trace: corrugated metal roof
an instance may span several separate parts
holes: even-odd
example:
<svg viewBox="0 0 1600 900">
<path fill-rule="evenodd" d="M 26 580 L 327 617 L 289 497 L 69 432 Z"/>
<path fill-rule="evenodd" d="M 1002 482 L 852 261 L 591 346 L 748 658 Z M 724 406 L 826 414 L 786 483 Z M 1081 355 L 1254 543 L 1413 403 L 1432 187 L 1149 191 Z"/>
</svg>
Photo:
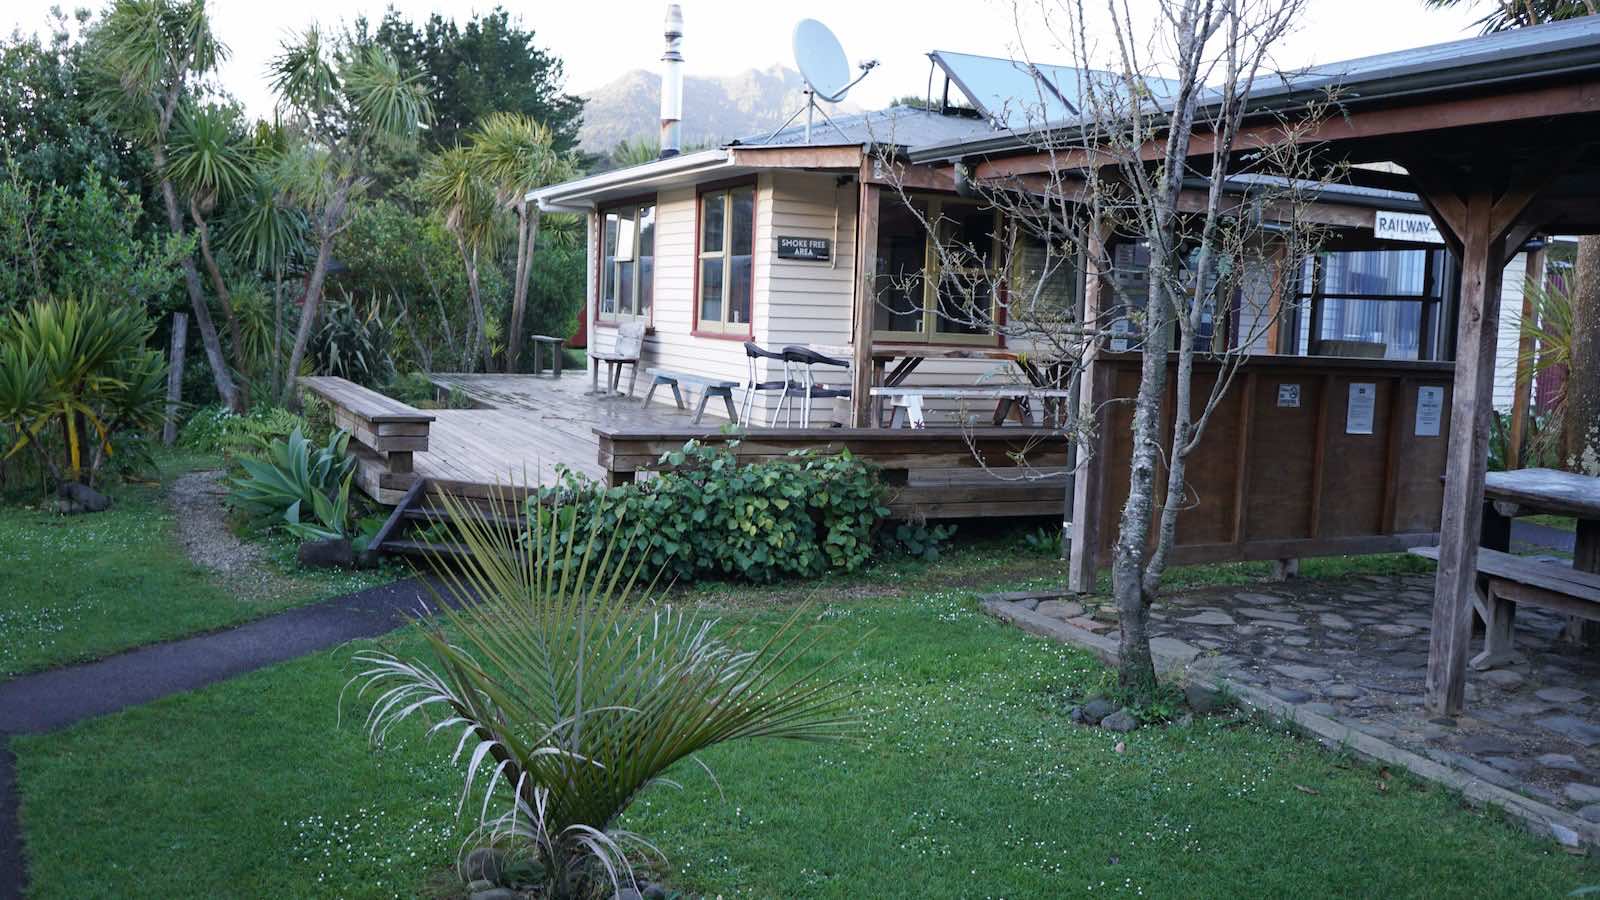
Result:
<svg viewBox="0 0 1600 900">
<path fill-rule="evenodd" d="M 895 106 L 886 109 L 853 114 L 831 116 L 832 126 L 818 114 L 812 125 L 810 143 L 806 144 L 804 123 L 787 127 L 775 134 L 768 132 L 734 141 L 728 146 L 856 146 L 875 144 L 914 147 L 993 134 L 993 130 L 985 121 L 966 115 L 950 114 L 904 106 Z"/>
<path fill-rule="evenodd" d="M 1335 89 L 1339 102 L 1347 106 L 1434 92 L 1466 89 L 1482 85 L 1539 79 L 1553 79 L 1572 72 L 1600 70 L 1600 16 L 1593 16 L 1333 63 L 1269 79 L 1263 77 L 1249 95 L 1252 108 L 1263 111 L 1289 109 Z M 1024 131 L 912 148 L 911 158 L 918 162 L 1027 147 L 1030 141 Z M 1068 132 L 1087 123 L 1085 116 L 1072 115 L 1025 131 L 1059 130 Z M 1201 107 L 1217 99 L 1216 92 L 1201 95 Z"/>
</svg>

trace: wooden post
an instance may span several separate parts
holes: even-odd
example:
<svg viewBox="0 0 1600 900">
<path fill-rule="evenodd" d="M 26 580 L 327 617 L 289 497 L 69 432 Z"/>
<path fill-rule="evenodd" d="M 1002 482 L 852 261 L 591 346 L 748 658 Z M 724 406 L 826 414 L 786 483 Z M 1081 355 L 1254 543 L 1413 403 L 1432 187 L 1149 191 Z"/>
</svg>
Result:
<svg viewBox="0 0 1600 900">
<path fill-rule="evenodd" d="M 1532 285 L 1542 288 L 1544 281 L 1545 251 L 1541 248 L 1527 253 L 1519 328 L 1518 356 L 1515 365 L 1515 380 L 1513 386 L 1513 399 L 1506 452 L 1506 469 L 1513 470 L 1521 468 L 1523 463 L 1520 455 L 1531 399 L 1531 356 L 1533 349 L 1533 300 L 1528 288 Z"/>
<path fill-rule="evenodd" d="M 1497 340 L 1502 273 L 1506 260 L 1506 236 L 1532 198 L 1533 191 L 1514 188 L 1501 195 L 1482 188 L 1464 196 L 1434 186 L 1422 194 L 1441 231 L 1449 231 L 1462 260 L 1459 310 L 1456 316 L 1456 361 L 1441 526 L 1441 545 L 1435 589 L 1426 694 L 1427 706 L 1438 715 L 1452 716 L 1462 708 L 1476 591 L 1478 543 L 1483 516 L 1483 501 Z"/>
<path fill-rule="evenodd" d="M 860 182 L 858 213 L 856 261 L 859 267 L 855 281 L 853 317 L 851 410 L 851 426 L 856 427 L 877 427 L 878 423 L 872 414 L 873 404 L 870 390 L 874 382 L 872 346 L 876 303 L 875 275 L 881 189 L 867 180 L 866 175 L 868 163 L 864 162 Z"/>
<path fill-rule="evenodd" d="M 171 446 L 176 442 L 178 410 L 180 403 L 187 334 L 188 314 L 184 312 L 173 312 L 167 388 L 167 398 L 162 436 L 164 446 Z"/>
<path fill-rule="evenodd" d="M 1072 534 L 1068 572 L 1068 590 L 1079 593 L 1090 593 L 1095 590 L 1102 496 L 1101 461 L 1099 452 L 1078 453 L 1074 460 Z M 1110 228 L 1102 223 L 1091 223 L 1085 256 L 1082 327 L 1091 333 L 1100 326 L 1099 318 L 1109 289 L 1109 272 L 1102 270 L 1109 259 Z M 1095 448 L 1103 448 L 1105 420 L 1101 410 L 1108 392 L 1097 362 L 1099 343 L 1091 339 L 1085 348 L 1079 382 L 1078 417 L 1080 438 L 1086 428 L 1093 430 Z"/>
</svg>

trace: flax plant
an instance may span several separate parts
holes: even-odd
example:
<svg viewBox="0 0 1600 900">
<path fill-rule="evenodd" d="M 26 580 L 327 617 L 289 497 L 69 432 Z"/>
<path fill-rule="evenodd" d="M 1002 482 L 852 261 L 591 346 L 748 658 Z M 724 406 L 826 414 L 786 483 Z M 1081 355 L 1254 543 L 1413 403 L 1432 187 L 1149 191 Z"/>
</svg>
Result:
<svg viewBox="0 0 1600 900">
<path fill-rule="evenodd" d="M 413 715 L 435 715 L 428 734 L 443 732 L 457 738 L 453 760 L 467 759 L 458 815 L 468 806 L 477 780 L 486 772 L 476 831 L 467 840 L 505 846 L 528 857 L 547 896 L 574 897 L 636 884 L 633 860 L 639 852 L 661 855 L 645 838 L 619 827 L 620 818 L 636 798 L 677 764 L 716 744 L 753 737 L 823 740 L 844 737 L 856 723 L 843 711 L 848 692 L 830 669 L 837 656 L 813 663 L 820 635 L 802 608 L 764 637 L 726 628 L 667 602 L 662 589 L 628 553 L 632 529 L 599 530 L 600 511 L 580 504 L 546 509 L 517 525 L 509 503 L 488 518 L 445 496 L 449 524 L 464 558 L 442 568 L 448 595 L 463 603 L 438 603 L 439 615 L 418 622 L 432 659 L 406 658 L 387 651 L 360 652 L 359 693 L 375 695 L 366 724 L 375 743 Z"/>
</svg>

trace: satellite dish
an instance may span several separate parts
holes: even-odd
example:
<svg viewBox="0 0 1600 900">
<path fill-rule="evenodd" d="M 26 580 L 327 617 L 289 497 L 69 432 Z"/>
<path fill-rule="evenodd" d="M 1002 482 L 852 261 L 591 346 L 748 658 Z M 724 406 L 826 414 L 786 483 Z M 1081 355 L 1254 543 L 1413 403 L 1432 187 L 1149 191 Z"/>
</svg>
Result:
<svg viewBox="0 0 1600 900">
<path fill-rule="evenodd" d="M 841 44 L 829 28 L 818 20 L 806 18 L 798 22 L 793 33 L 793 49 L 797 68 L 811 90 L 820 98 L 829 102 L 840 102 L 852 85 L 849 64 Z"/>
</svg>

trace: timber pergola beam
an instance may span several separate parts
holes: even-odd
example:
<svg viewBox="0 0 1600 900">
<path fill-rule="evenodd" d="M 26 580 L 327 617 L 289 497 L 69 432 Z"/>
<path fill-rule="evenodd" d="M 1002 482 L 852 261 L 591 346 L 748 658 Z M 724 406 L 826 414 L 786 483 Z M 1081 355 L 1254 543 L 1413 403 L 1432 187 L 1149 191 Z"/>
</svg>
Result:
<svg viewBox="0 0 1600 900">
<path fill-rule="evenodd" d="M 1544 224 L 1538 216 L 1537 200 L 1577 157 L 1570 153 L 1538 163 L 1525 160 L 1483 160 L 1463 169 L 1412 159 L 1405 165 L 1419 187 L 1419 196 L 1461 265 L 1454 387 L 1454 411 L 1450 419 L 1440 531 L 1441 543 L 1435 587 L 1426 692 L 1427 706 L 1437 715 L 1454 716 L 1462 707 L 1477 585 L 1477 560 L 1483 510 L 1503 268 L 1530 234 Z"/>
</svg>

